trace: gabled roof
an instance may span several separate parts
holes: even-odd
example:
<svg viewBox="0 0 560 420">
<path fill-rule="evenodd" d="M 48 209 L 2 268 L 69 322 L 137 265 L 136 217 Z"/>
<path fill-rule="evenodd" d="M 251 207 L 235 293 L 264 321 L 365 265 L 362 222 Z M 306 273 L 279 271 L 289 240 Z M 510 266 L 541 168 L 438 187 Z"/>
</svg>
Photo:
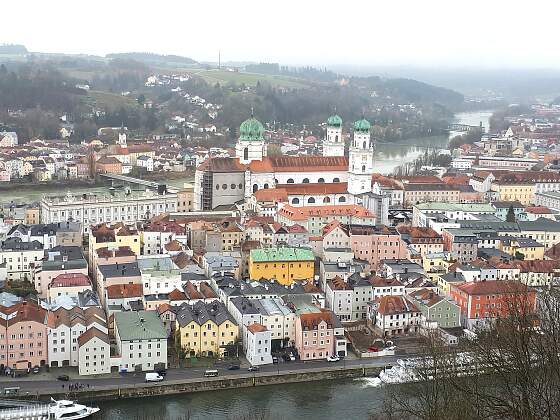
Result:
<svg viewBox="0 0 560 420">
<path fill-rule="evenodd" d="M 82 346 L 92 339 L 97 338 L 101 340 L 107 344 L 108 345 L 110 345 L 110 340 L 107 334 L 99 330 L 95 327 L 92 327 L 88 329 L 88 330 L 78 337 L 78 342 L 79 346 Z"/>
<path fill-rule="evenodd" d="M 378 306 L 377 312 L 383 315 L 390 315 L 406 313 L 413 312 L 419 312 L 418 308 L 410 301 L 406 297 L 399 295 L 394 296 L 383 296 L 376 299 Z"/>
</svg>

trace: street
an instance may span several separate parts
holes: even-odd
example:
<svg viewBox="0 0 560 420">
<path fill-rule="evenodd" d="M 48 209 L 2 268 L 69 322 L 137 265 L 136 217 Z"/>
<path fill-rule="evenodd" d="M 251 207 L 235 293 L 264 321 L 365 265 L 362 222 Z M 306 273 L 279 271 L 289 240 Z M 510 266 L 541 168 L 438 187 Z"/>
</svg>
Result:
<svg viewBox="0 0 560 420">
<path fill-rule="evenodd" d="M 82 377 L 70 374 L 70 381 L 64 382 L 55 379 L 60 372 L 52 370 L 48 377 L 31 375 L 20 378 L 0 377 L 0 388 L 15 387 L 20 387 L 19 395 L 54 393 L 68 390 L 70 384 L 83 384 L 83 390 L 93 390 L 97 388 L 120 387 L 128 385 L 145 384 L 145 372 L 105 375 L 101 377 Z M 232 377 L 265 375 L 273 373 L 303 371 L 328 367 L 335 369 L 364 366 L 369 367 L 378 367 L 389 366 L 395 363 L 400 356 L 388 356 L 364 360 L 342 360 L 338 362 L 314 361 L 304 362 L 300 361 L 288 362 L 283 362 L 273 365 L 262 366 L 258 372 L 248 372 L 246 366 L 238 370 L 228 370 L 229 363 L 225 362 L 217 363 L 212 369 L 217 369 L 220 377 Z M 186 368 L 168 369 L 164 381 L 204 380 L 204 373 L 207 367 L 195 367 L 193 368 Z"/>
</svg>

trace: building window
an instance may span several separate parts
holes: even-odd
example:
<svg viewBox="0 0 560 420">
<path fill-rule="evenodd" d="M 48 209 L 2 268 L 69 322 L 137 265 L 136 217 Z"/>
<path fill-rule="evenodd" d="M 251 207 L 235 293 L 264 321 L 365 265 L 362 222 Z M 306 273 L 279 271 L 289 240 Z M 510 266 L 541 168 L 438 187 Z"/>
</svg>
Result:
<svg viewBox="0 0 560 420">
<path fill-rule="evenodd" d="M 307 204 L 313 204 L 315 203 L 315 199 L 313 197 L 309 197 L 311 198 L 308 198 L 307 202 L 309 203 Z"/>
</svg>

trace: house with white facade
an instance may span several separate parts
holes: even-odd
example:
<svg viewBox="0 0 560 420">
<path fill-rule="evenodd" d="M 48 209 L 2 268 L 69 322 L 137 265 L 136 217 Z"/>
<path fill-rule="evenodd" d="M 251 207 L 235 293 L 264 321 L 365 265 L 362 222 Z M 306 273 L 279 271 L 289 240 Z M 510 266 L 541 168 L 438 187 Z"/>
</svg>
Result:
<svg viewBox="0 0 560 420">
<path fill-rule="evenodd" d="M 244 329 L 245 336 L 244 343 L 246 357 L 251 366 L 256 366 L 270 364 L 272 363 L 271 346 L 271 333 L 266 327 L 257 323 L 249 325 Z"/>
</svg>

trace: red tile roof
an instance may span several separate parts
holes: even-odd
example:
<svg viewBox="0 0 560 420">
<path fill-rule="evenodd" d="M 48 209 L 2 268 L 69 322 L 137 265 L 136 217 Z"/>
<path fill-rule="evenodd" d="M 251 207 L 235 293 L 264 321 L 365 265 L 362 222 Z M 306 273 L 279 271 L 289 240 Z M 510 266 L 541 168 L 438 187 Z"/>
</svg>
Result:
<svg viewBox="0 0 560 420">
<path fill-rule="evenodd" d="M 334 314 L 330 311 L 325 309 L 321 309 L 320 312 L 306 313 L 300 315 L 299 317 L 301 324 L 303 330 L 317 330 L 320 323 L 323 321 L 327 323 L 327 328 L 332 330 L 334 323 Z"/>
<path fill-rule="evenodd" d="M 142 284 L 119 284 L 107 286 L 106 290 L 107 296 L 110 299 L 128 298 L 137 297 L 143 297 L 143 288 Z"/>
<path fill-rule="evenodd" d="M 375 216 L 362 206 L 352 204 L 350 205 L 328 205 L 318 206 L 296 207 L 289 205 L 285 205 L 279 210 L 278 214 L 292 220 L 304 221 L 311 217 L 321 217 L 342 215 L 347 216 L 354 216 L 364 218 L 374 218 Z"/>
<path fill-rule="evenodd" d="M 341 182 L 337 183 L 332 183 L 302 184 L 280 184 L 276 187 L 279 189 L 284 189 L 288 195 L 316 195 L 339 194 L 345 194 L 348 190 L 348 186 L 346 182 Z"/>
<path fill-rule="evenodd" d="M 383 315 L 389 315 L 412 312 L 418 312 L 418 308 L 404 296 L 383 296 L 376 299 L 379 306 L 378 307 L 377 311 Z"/>
<path fill-rule="evenodd" d="M 56 287 L 64 287 L 87 286 L 91 286 L 91 282 L 89 278 L 85 275 L 81 273 L 68 273 L 64 274 L 61 274 L 52 279 L 51 283 L 49 284 L 49 288 Z"/>
<path fill-rule="evenodd" d="M 259 332 L 264 332 L 268 331 L 266 327 L 258 323 L 253 323 L 255 324 L 248 325 L 247 328 L 251 333 L 255 334 Z"/>
<path fill-rule="evenodd" d="M 469 295 L 477 295 L 500 294 L 523 293 L 532 290 L 522 283 L 518 281 L 495 280 L 493 281 L 484 281 L 463 283 L 452 287 L 455 287 L 461 291 L 466 293 Z"/>
<path fill-rule="evenodd" d="M 268 173 L 277 172 L 314 172 L 323 171 L 327 172 L 348 171 L 348 158 L 343 156 L 339 157 L 311 156 L 279 156 L 277 157 L 265 157 L 260 161 L 254 161 L 249 164 L 249 169 L 253 172 L 264 172 Z"/>
<path fill-rule="evenodd" d="M 286 189 L 282 188 L 273 188 L 271 189 L 262 189 L 258 190 L 253 194 L 258 202 L 275 202 L 273 203 L 282 202 L 288 202 L 288 193 Z"/>
<path fill-rule="evenodd" d="M 525 210 L 526 212 L 536 214 L 552 214 L 552 212 L 550 208 L 543 206 L 529 206 L 525 208 Z"/>
</svg>

